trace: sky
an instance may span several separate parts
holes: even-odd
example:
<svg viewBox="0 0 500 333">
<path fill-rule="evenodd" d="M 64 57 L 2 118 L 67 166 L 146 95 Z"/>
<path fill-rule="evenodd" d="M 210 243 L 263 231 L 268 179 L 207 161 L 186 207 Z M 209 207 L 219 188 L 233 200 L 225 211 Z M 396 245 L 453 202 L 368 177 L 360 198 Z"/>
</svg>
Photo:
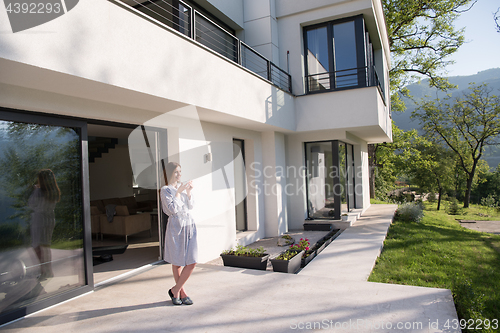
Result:
<svg viewBox="0 0 500 333">
<path fill-rule="evenodd" d="M 457 20 L 455 25 L 458 29 L 465 27 L 465 42 L 451 58 L 456 63 L 447 67 L 448 72 L 447 76 L 472 75 L 483 70 L 500 67 L 500 34 L 496 29 L 495 23 L 493 19 L 493 14 L 500 6 L 500 0 L 478 0 L 471 10 L 462 14 Z"/>
</svg>

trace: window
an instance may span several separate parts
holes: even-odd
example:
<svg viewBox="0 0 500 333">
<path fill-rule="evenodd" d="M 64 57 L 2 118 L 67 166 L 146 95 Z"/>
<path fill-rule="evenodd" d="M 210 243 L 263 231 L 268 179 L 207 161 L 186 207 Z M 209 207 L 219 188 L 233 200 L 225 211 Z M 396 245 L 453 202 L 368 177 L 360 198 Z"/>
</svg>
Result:
<svg viewBox="0 0 500 333">
<path fill-rule="evenodd" d="M 368 86 L 372 84 L 368 80 L 371 75 L 373 64 L 373 54 L 362 16 L 324 23 L 304 28 L 304 38 L 306 54 L 305 58 L 306 76 L 306 93 Z"/>
<path fill-rule="evenodd" d="M 0 324 L 4 323 L 42 308 L 75 296 L 89 290 L 89 262 L 85 260 L 84 241 L 84 214 L 83 203 L 84 191 L 82 181 L 82 129 L 84 125 L 80 122 L 5 112 L 0 112 L 0 164 L 2 172 L 0 179 Z"/>
</svg>

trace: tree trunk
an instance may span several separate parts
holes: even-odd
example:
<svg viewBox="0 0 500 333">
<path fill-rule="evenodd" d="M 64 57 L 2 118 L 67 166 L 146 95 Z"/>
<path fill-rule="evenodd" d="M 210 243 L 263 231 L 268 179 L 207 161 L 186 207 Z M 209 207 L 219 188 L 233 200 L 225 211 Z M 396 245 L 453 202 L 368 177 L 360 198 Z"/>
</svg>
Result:
<svg viewBox="0 0 500 333">
<path fill-rule="evenodd" d="M 468 173 L 467 186 L 467 187 L 464 200 L 464 208 L 469 208 L 470 200 L 470 196 L 472 187 L 473 179 L 475 174 L 475 170 L 479 159 L 481 155 L 478 155 L 480 156 L 476 159 L 474 159 L 473 165 L 470 173 Z"/>
<path fill-rule="evenodd" d="M 437 210 L 438 212 L 440 209 L 441 202 L 442 190 L 443 190 L 442 187 L 439 187 L 438 201 Z"/>
<path fill-rule="evenodd" d="M 470 197 L 472 185 L 474 174 L 469 174 L 468 177 L 467 182 L 467 186 L 464 199 L 464 208 L 469 208 L 470 201 Z"/>
</svg>

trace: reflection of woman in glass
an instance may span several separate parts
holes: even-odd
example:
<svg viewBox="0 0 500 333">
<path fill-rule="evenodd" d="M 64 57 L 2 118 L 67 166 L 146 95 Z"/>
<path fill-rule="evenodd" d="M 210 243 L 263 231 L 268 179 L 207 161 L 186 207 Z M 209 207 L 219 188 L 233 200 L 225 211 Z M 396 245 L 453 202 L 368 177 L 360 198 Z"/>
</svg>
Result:
<svg viewBox="0 0 500 333">
<path fill-rule="evenodd" d="M 55 216 L 54 211 L 56 203 L 60 201 L 60 192 L 53 172 L 49 169 L 44 169 L 39 171 L 38 176 L 38 181 L 29 199 L 28 205 L 33 211 L 31 215 L 31 233 L 32 245 L 39 260 L 41 269 L 41 274 L 40 279 L 44 279 L 53 277 L 51 262 L 51 252 L 50 248 L 52 236 L 55 224 Z"/>
<path fill-rule="evenodd" d="M 179 164 L 172 162 L 167 164 L 166 171 L 168 179 L 168 186 L 161 187 L 161 198 L 162 208 L 165 214 L 169 216 L 165 238 L 165 243 L 164 260 L 172 264 L 173 273 L 176 284 L 168 292 L 174 305 L 184 304 L 189 305 L 193 304 L 192 300 L 186 294 L 183 287 L 194 269 L 197 261 L 197 233 L 194 221 L 189 212 L 193 207 L 193 199 L 191 193 L 193 186 L 192 181 L 181 184 L 181 168 Z"/>
</svg>

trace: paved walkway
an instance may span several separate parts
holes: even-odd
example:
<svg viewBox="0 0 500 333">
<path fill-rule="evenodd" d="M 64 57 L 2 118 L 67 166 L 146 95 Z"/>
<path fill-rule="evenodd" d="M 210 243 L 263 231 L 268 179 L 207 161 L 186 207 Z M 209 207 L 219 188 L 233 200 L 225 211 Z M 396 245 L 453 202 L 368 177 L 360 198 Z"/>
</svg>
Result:
<svg viewBox="0 0 500 333">
<path fill-rule="evenodd" d="M 385 284 L 365 282 L 375 262 L 396 207 L 391 205 L 373 205 L 353 226 L 345 231 L 302 271 L 296 275 L 199 264 L 185 287 L 196 304 L 189 306 L 173 306 L 166 294 L 173 281 L 170 265 L 161 265 L 152 267 L 119 283 L 103 287 L 94 292 L 53 308 L 41 312 L 2 328 L 6 332 L 38 333 L 51 332 L 261 332 L 285 332 L 323 330 L 333 332 L 458 332 L 443 327 L 448 320 L 451 327 L 457 318 L 450 290 Z"/>
<path fill-rule="evenodd" d="M 460 224 L 464 227 L 470 229 L 478 231 L 490 233 L 499 235 L 500 233 L 500 221 L 486 221 L 466 220 L 459 220 Z"/>
</svg>

